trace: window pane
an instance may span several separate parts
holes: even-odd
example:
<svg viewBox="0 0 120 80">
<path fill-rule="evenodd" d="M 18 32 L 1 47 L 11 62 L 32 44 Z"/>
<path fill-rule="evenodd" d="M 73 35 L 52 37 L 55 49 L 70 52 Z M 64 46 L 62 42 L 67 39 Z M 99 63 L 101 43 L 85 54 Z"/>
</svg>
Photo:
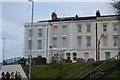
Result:
<svg viewBox="0 0 120 80">
<path fill-rule="evenodd" d="M 103 36 L 103 46 L 105 46 L 106 48 L 107 44 L 107 36 Z"/>
<path fill-rule="evenodd" d="M 113 24 L 113 31 L 118 31 L 118 25 L 117 24 Z"/>
<path fill-rule="evenodd" d="M 87 32 L 91 32 L 91 24 L 87 24 Z"/>
<path fill-rule="evenodd" d="M 62 34 L 66 34 L 67 30 L 67 26 L 65 25 L 63 25 L 62 32 Z"/>
<path fill-rule="evenodd" d="M 73 53 L 73 59 L 74 61 L 77 60 L 77 54 L 75 53 Z"/>
<path fill-rule="evenodd" d="M 28 45 L 28 50 L 31 50 L 32 48 L 32 42 L 33 41 L 29 40 Z"/>
<path fill-rule="evenodd" d="M 53 48 L 57 48 L 57 37 L 53 37 Z"/>
<path fill-rule="evenodd" d="M 66 48 L 67 46 L 67 42 L 66 37 L 62 37 L 62 42 L 63 48 Z"/>
<path fill-rule="evenodd" d="M 32 32 L 33 33 L 31 29 L 29 29 L 29 38 L 33 37 L 32 36 Z"/>
<path fill-rule="evenodd" d="M 78 32 L 82 32 L 82 25 L 80 24 L 78 24 Z"/>
<path fill-rule="evenodd" d="M 70 60 L 70 53 L 66 53 L 66 56 L 67 60 Z"/>
<path fill-rule="evenodd" d="M 42 29 L 38 29 L 38 36 L 39 38 L 42 37 Z"/>
<path fill-rule="evenodd" d="M 53 27 L 53 34 L 57 34 L 58 30 L 56 25 L 54 26 Z"/>
<path fill-rule="evenodd" d="M 107 24 L 104 24 L 103 27 L 103 31 L 107 31 Z"/>
<path fill-rule="evenodd" d="M 41 50 L 42 48 L 42 40 L 38 40 L 38 50 Z"/>
<path fill-rule="evenodd" d="M 87 36 L 87 47 L 91 47 L 91 36 Z"/>
<path fill-rule="evenodd" d="M 114 47 L 118 46 L 118 36 L 114 36 L 113 39 L 114 37 Z"/>
<path fill-rule="evenodd" d="M 110 52 L 105 52 L 106 60 L 109 60 L 110 58 Z"/>
<path fill-rule="evenodd" d="M 78 36 L 77 39 L 78 37 L 78 48 L 82 46 L 82 36 Z"/>
</svg>

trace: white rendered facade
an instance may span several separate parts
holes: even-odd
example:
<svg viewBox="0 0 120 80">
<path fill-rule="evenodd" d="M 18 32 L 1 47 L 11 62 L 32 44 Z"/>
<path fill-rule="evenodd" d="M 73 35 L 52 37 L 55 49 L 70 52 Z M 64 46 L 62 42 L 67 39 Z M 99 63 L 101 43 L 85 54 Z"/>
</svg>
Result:
<svg viewBox="0 0 120 80">
<path fill-rule="evenodd" d="M 43 23 L 35 22 L 33 24 L 33 29 L 32 44 L 32 57 L 43 56 L 41 57 L 46 57 L 46 48 L 47 44 L 46 40 L 47 36 L 46 38 L 47 34 L 47 24 L 48 26 L 47 22 L 41 22 Z M 24 57 L 27 58 L 29 57 L 30 51 L 31 50 L 30 47 L 30 42 L 29 42 L 31 39 L 30 35 L 31 37 L 31 31 L 30 33 L 31 28 L 31 24 L 30 23 L 26 23 L 24 26 L 25 27 L 25 31 L 24 35 L 25 33 L 24 38 Z"/>
<path fill-rule="evenodd" d="M 55 56 L 61 54 L 63 55 L 64 59 L 69 59 L 73 61 L 75 63 L 78 58 L 82 58 L 87 61 L 90 58 L 94 58 L 92 59 L 96 60 L 96 22 L 97 24 L 97 37 L 99 41 L 101 35 L 104 34 L 104 35 L 105 36 L 101 37 L 100 50 L 100 60 L 105 60 L 113 57 L 118 54 L 119 54 L 120 50 L 119 52 L 119 29 L 120 25 L 116 15 L 109 15 L 107 16 L 103 16 L 95 17 L 97 16 L 85 17 L 79 17 L 63 18 L 59 18 L 51 20 L 46 21 L 42 21 L 34 23 L 33 39 L 33 45 L 32 56 L 35 57 L 39 55 L 44 56 L 42 57 L 47 57 L 50 62 L 51 55 Z M 25 42 L 24 55 L 27 59 L 29 53 L 28 46 L 29 36 L 30 23 L 26 23 L 25 26 Z M 40 50 L 39 51 L 37 47 L 38 45 L 37 41 L 40 39 L 42 40 L 42 49 Z M 38 32 L 37 32 L 39 28 L 42 28 L 42 38 L 38 38 L 37 36 Z M 52 47 L 50 50 L 49 46 L 53 46 Z"/>
</svg>

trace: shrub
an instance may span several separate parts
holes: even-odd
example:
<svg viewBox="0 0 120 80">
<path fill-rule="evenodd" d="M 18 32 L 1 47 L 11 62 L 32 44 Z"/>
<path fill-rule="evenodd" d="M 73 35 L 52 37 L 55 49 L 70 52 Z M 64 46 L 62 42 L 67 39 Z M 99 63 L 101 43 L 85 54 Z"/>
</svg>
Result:
<svg viewBox="0 0 120 80">
<path fill-rule="evenodd" d="M 73 61 L 71 60 L 63 59 L 63 62 L 66 63 L 71 63 Z"/>
<path fill-rule="evenodd" d="M 103 62 L 98 61 L 96 62 L 95 62 L 91 65 L 94 66 L 95 66 L 95 67 L 101 64 Z"/>
<path fill-rule="evenodd" d="M 46 64 L 46 58 L 39 56 L 37 58 L 33 58 L 32 63 L 34 65 L 41 65 Z"/>
<path fill-rule="evenodd" d="M 96 62 L 95 61 L 93 58 L 89 58 L 87 61 L 87 62 L 92 63 Z"/>
<path fill-rule="evenodd" d="M 77 63 L 81 63 L 86 61 L 82 58 L 78 58 L 77 61 Z"/>
</svg>

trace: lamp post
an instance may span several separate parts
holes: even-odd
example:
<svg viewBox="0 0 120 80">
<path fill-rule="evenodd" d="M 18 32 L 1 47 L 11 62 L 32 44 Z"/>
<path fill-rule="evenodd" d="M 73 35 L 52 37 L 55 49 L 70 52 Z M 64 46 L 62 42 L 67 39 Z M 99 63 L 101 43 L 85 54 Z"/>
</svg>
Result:
<svg viewBox="0 0 120 80">
<path fill-rule="evenodd" d="M 32 55 L 32 42 L 33 30 L 33 19 L 34 7 L 34 1 L 30 0 L 27 0 L 32 3 L 32 10 L 31 23 L 31 42 L 30 46 L 31 44 L 30 52 L 30 56 L 29 69 L 29 80 L 31 79 L 31 69 L 32 59 L 31 61 Z"/>
<path fill-rule="evenodd" d="M 101 38 L 105 35 L 103 34 L 102 33 L 98 41 L 98 61 L 100 61 L 100 46 Z"/>
<path fill-rule="evenodd" d="M 98 42 L 97 35 L 97 22 L 96 25 L 96 29 L 95 27 L 96 31 L 96 61 L 98 61 L 98 51 L 97 40 Z"/>
<path fill-rule="evenodd" d="M 2 56 L 3 63 L 4 65 L 4 60 L 5 48 L 5 38 L 1 38 L 4 40 L 3 47 L 3 58 Z"/>
<path fill-rule="evenodd" d="M 64 51 L 65 50 L 61 50 L 55 53 L 60 55 L 58 55 L 56 56 L 57 58 L 57 62 L 59 65 L 60 77 L 59 75 L 60 80 L 62 80 L 62 73 L 63 67 L 62 69 L 63 65 L 63 61 L 62 54 L 59 54 L 60 53 Z M 52 51 L 53 47 L 52 46 L 48 47 L 52 50 L 50 50 L 51 54 L 51 62 L 53 62 L 53 59 L 55 56 L 53 56 L 53 52 Z"/>
<path fill-rule="evenodd" d="M 52 63 L 53 59 L 53 52 L 52 51 L 53 47 L 51 46 L 49 46 L 51 54 L 50 58 L 51 56 L 51 60 L 50 60 Z"/>
</svg>

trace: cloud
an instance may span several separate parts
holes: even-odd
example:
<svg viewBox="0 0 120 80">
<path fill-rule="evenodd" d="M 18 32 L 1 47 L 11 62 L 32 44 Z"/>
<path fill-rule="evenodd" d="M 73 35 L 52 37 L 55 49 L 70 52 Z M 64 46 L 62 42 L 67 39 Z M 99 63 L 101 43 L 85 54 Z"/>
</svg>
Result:
<svg viewBox="0 0 120 80">
<path fill-rule="evenodd" d="M 0 16 L 0 21 L 2 21 L 3 33 L 3 37 L 7 38 L 6 39 L 6 45 L 5 58 L 9 58 L 18 56 L 22 56 L 23 55 L 24 33 L 24 29 L 23 25 L 27 22 L 30 22 L 31 20 L 31 3 L 25 2 L 3 2 L 2 5 L 2 19 Z M 84 16 L 91 15 L 95 15 L 95 11 L 96 9 L 100 9 L 101 13 L 104 14 L 109 14 L 109 13 L 113 14 L 111 10 L 107 7 L 106 3 L 82 3 L 84 2 L 76 3 L 70 3 L 66 2 L 56 3 L 57 2 L 53 3 L 46 2 L 48 3 L 40 2 L 36 2 L 34 8 L 34 20 L 35 22 L 41 20 L 50 19 L 52 11 L 56 11 L 56 12 L 58 15 L 58 17 L 72 17 L 78 14 L 78 16 Z"/>
<path fill-rule="evenodd" d="M 29 16 L 28 13 L 27 8 L 29 8 L 25 6 L 28 4 L 24 3 L 16 3 L 9 2 L 1 4 L 3 5 L 2 10 L 3 16 L 2 14 L 2 19 L 3 33 L 3 37 L 7 38 L 6 39 L 6 45 L 5 54 L 5 58 L 9 58 L 18 56 L 22 56 L 23 54 L 23 43 L 24 37 L 23 37 L 24 35 L 24 31 L 23 33 L 24 29 L 23 26 L 25 22 L 29 21 L 29 19 L 27 17 Z M 27 10 L 25 10 L 26 8 Z"/>
<path fill-rule="evenodd" d="M 107 2 L 112 0 L 88 0 L 90 1 L 86 0 L 55 0 L 57 1 L 53 0 L 34 0 L 32 1 L 39 2 Z M 2 2 L 28 2 L 28 0 L 16 0 L 18 1 L 14 0 L 5 0 Z"/>
</svg>

